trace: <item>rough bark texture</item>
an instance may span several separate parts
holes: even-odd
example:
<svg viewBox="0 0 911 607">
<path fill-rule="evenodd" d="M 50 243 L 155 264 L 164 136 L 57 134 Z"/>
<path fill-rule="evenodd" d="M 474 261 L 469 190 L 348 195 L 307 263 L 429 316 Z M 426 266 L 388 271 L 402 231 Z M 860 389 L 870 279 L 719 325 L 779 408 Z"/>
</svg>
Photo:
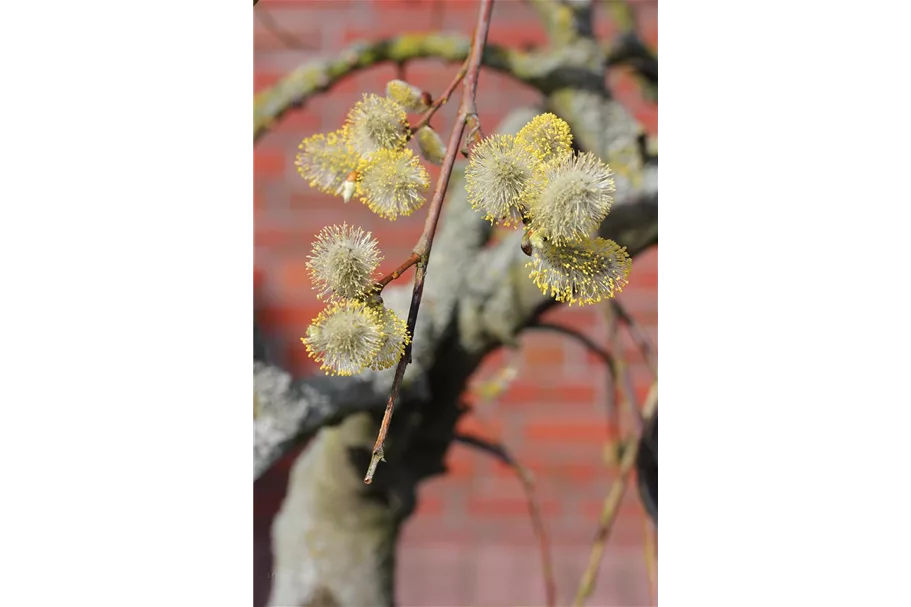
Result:
<svg viewBox="0 0 911 607">
<path fill-rule="evenodd" d="M 348 416 L 340 425 L 320 432 L 294 465 L 289 478 L 290 490 L 273 525 L 275 574 L 271 604 L 276 605 L 344 605 L 368 607 L 393 604 L 392 580 L 395 544 L 400 518 L 396 506 L 366 491 L 362 478 L 363 472 L 351 452 L 371 448 L 377 428 L 367 413 Z"/>
<path fill-rule="evenodd" d="M 254 479 L 299 441 L 318 432 L 292 470 L 286 499 L 273 527 L 275 575 L 271 605 L 392 605 L 395 543 L 401 523 L 414 510 L 416 485 L 430 476 L 444 472 L 443 460 L 461 412 L 460 397 L 467 381 L 487 353 L 503 345 L 515 343 L 518 333 L 555 302 L 537 289 L 529 279 L 519 231 L 496 246 L 484 248 L 492 230 L 467 204 L 460 170 L 452 178 L 427 273 L 423 302 L 415 331 L 412 363 L 407 370 L 386 446 L 387 462 L 379 466 L 372 485 L 364 485 L 363 477 L 392 379 L 392 369 L 348 378 L 295 378 L 264 361 L 255 361 Z M 548 74 L 534 83 L 546 94 L 547 108 L 570 122 L 578 147 L 598 153 L 615 169 L 617 188 L 614 206 L 600 232 L 637 253 L 657 242 L 657 161 L 643 158 L 640 128 L 604 87 L 605 54 L 591 37 L 590 9 L 583 3 L 536 2 L 554 45 L 539 56 L 536 74 Z M 390 287 L 383 294 L 386 305 L 405 317 L 410 299 L 410 285 Z M 498 131 L 515 132 L 541 109 L 516 111 Z M 277 106 L 269 106 L 267 114 L 277 117 Z"/>
</svg>

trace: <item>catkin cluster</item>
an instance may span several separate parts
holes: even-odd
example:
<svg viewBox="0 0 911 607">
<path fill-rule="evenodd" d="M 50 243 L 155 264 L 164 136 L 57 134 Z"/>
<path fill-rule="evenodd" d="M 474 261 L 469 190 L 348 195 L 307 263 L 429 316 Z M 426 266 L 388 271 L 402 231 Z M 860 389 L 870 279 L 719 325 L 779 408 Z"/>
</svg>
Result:
<svg viewBox="0 0 911 607">
<path fill-rule="evenodd" d="M 368 368 L 379 370 L 389 368 L 398 362 L 410 340 L 405 322 L 384 306 L 376 294 L 374 275 L 382 256 L 377 247 L 377 241 L 360 228 L 344 224 L 325 228 L 318 234 L 307 264 L 311 279 L 320 299 L 328 300 L 328 305 L 313 321 L 302 341 L 308 352 L 328 375 L 351 375 Z"/>
<path fill-rule="evenodd" d="M 424 204 L 430 176 L 406 144 L 416 135 L 419 151 L 428 161 L 440 164 L 445 154 L 445 146 L 437 133 L 427 125 L 413 133 L 407 119 L 407 113 L 427 110 L 431 102 L 428 94 L 400 79 L 387 83 L 386 97 L 367 94 L 351 108 L 342 127 L 331 133 L 318 133 L 302 141 L 295 163 L 299 173 L 311 186 L 325 193 L 342 197 L 345 202 L 356 196 L 380 217 L 391 220 L 411 214 Z M 400 360 L 410 339 L 406 323 L 383 305 L 378 295 L 374 274 L 382 258 L 375 240 L 360 228 L 344 225 L 324 228 L 317 236 L 307 265 L 317 297 L 329 304 L 313 321 L 302 341 L 310 355 L 328 375 L 351 375 L 367 369 L 381 370 L 392 367 Z"/>
<path fill-rule="evenodd" d="M 438 164 L 442 162 L 445 148 L 438 134 L 429 127 L 423 127 L 413 134 L 407 118 L 407 111 L 417 112 L 429 108 L 429 96 L 413 86 L 398 79 L 387 83 L 386 97 L 368 93 L 351 108 L 341 128 L 328 134 L 318 133 L 302 141 L 295 163 L 299 173 L 311 186 L 331 195 L 340 196 L 347 202 L 355 196 L 382 218 L 391 220 L 411 214 L 424 204 L 430 180 L 427 172 L 417 156 L 406 145 L 417 134 L 418 148 L 426 160 Z"/>
<path fill-rule="evenodd" d="M 612 297 L 627 284 L 631 261 L 626 249 L 612 241 L 592 236 L 609 212 L 615 187 L 610 168 L 592 153 L 575 154 L 572 148 L 572 135 L 568 124 L 552 113 L 536 116 L 515 135 L 492 135 L 473 147 L 465 175 L 469 203 L 493 223 L 505 226 L 525 225 L 525 242 L 530 249 L 529 276 L 544 293 L 569 304 L 587 305 Z"/>
</svg>

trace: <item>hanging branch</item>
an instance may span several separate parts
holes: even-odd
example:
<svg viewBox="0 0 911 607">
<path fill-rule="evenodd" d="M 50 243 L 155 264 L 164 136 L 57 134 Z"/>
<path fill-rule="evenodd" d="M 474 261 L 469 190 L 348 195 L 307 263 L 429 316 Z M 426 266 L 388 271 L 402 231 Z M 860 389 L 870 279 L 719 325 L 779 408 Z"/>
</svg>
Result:
<svg viewBox="0 0 911 607">
<path fill-rule="evenodd" d="M 634 466 L 639 448 L 639 441 L 635 434 L 627 443 L 621 463 L 619 476 L 615 481 L 604 501 L 602 512 L 590 555 L 589 562 L 578 589 L 574 603 L 574 607 L 581 607 L 594 590 L 595 583 L 609 534 L 619 511 L 619 507 L 627 486 L 630 473 Z M 657 383 L 653 383 L 642 413 L 646 420 L 650 419 L 657 407 Z"/>
<path fill-rule="evenodd" d="M 440 174 L 431 201 L 424 229 L 413 252 L 412 258 L 417 257 L 414 285 L 407 323 L 408 333 L 413 336 L 422 299 L 426 270 L 441 209 L 467 120 L 478 115 L 475 100 L 482 55 L 488 34 L 494 0 L 482 0 L 470 53 L 466 61 L 467 69 L 463 82 L 464 91 L 456 121 L 450 136 Z M 398 392 L 407 366 L 411 360 L 412 344 L 408 343 L 397 366 L 390 394 L 364 482 L 371 483 L 378 463 L 384 459 L 384 445 Z"/>
<path fill-rule="evenodd" d="M 517 475 L 523 486 L 535 534 L 539 541 L 545 585 L 546 605 L 552 607 L 556 606 L 556 585 L 551 557 L 548 537 L 544 526 L 540 508 L 536 498 L 534 482 L 532 474 L 515 459 L 510 454 L 503 445 L 491 442 L 474 436 L 457 434 L 453 436 L 454 441 L 478 448 L 485 452 L 494 456 L 512 469 Z"/>
</svg>

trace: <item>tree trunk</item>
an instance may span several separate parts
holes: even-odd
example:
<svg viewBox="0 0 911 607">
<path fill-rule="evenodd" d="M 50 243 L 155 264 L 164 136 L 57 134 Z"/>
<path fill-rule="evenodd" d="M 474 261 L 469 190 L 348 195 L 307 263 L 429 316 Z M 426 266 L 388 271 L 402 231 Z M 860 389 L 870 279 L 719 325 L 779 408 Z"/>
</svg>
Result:
<svg viewBox="0 0 911 607">
<path fill-rule="evenodd" d="M 355 454 L 372 448 L 378 426 L 370 414 L 360 413 L 349 417 L 337 427 L 322 429 L 295 463 L 289 477 L 289 492 L 273 524 L 274 580 L 269 605 L 285 607 L 327 607 L 331 606 L 374 607 L 394 605 L 394 553 L 401 517 L 395 504 L 382 499 L 363 482 L 364 465 Z"/>
</svg>

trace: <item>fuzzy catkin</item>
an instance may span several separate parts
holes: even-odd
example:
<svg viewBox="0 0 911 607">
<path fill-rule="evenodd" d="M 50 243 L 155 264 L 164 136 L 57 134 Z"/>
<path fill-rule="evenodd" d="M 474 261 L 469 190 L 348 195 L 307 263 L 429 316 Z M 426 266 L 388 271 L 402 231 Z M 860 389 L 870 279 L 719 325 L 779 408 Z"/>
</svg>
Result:
<svg viewBox="0 0 911 607">
<path fill-rule="evenodd" d="M 321 299 L 363 299 L 369 294 L 374 283 L 373 275 L 383 257 L 377 247 L 377 241 L 359 227 L 343 224 L 323 228 L 316 237 L 307 264 L 313 286 L 318 292 L 317 297 Z"/>
</svg>

